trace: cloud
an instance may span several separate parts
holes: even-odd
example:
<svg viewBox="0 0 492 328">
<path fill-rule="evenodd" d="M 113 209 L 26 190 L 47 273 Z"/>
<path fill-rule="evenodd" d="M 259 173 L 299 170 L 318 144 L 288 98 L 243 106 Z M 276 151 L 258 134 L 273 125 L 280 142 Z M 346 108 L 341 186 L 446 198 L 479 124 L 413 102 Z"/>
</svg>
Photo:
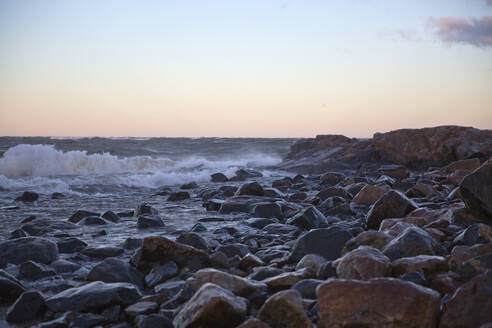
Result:
<svg viewBox="0 0 492 328">
<path fill-rule="evenodd" d="M 429 18 L 429 26 L 436 31 L 437 35 L 443 42 L 450 43 L 460 43 L 473 45 L 479 47 L 492 47 L 492 16 L 486 16 L 479 19 L 473 18 L 469 19 L 453 18 L 449 17 L 445 18 Z M 492 1 L 488 0 L 489 4 Z"/>
<path fill-rule="evenodd" d="M 392 30 L 386 30 L 380 33 L 379 34 L 380 37 L 384 39 L 388 39 L 392 41 L 402 41 L 400 40 L 409 41 L 420 41 L 420 39 L 416 31 L 415 30 L 407 29 L 396 29 Z"/>
<path fill-rule="evenodd" d="M 492 6 L 492 0 L 486 0 L 486 3 L 491 6 Z"/>
</svg>

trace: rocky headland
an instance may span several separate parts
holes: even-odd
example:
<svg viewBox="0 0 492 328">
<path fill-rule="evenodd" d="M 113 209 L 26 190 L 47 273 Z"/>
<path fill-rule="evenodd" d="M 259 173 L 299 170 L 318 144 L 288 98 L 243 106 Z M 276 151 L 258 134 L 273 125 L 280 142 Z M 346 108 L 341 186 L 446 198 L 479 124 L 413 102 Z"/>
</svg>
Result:
<svg viewBox="0 0 492 328">
<path fill-rule="evenodd" d="M 284 178 L 271 180 L 256 171 L 244 169 L 229 178 L 220 172 L 212 175 L 209 184 L 188 183 L 180 187 L 166 188 L 149 197 L 149 203 L 129 204 L 129 208 L 109 208 L 100 214 L 84 207 L 62 221 L 26 216 L 10 234 L 10 238 L 0 241 L 0 326 L 25 327 L 239 327 L 243 328 L 320 327 L 492 327 L 492 131 L 456 126 L 442 126 L 433 128 L 407 129 L 375 134 L 372 139 L 353 139 L 337 135 L 327 135 L 297 141 L 279 168 L 287 171 Z M 163 234 L 166 224 L 155 207 L 156 197 L 158 202 L 185 203 L 208 212 L 189 230 Z M 107 233 L 106 226 L 129 226 L 128 237 L 122 244 L 92 245 L 81 237 L 86 228 L 98 235 Z M 38 201 L 39 195 L 27 191 L 17 199 L 17 206 Z M 53 195 L 51 202 L 64 195 Z"/>
</svg>

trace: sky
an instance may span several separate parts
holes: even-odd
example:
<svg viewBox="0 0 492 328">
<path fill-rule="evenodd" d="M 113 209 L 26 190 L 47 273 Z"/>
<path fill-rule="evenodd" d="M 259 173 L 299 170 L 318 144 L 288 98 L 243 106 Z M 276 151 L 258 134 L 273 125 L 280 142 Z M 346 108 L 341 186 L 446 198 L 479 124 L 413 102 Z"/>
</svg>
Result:
<svg viewBox="0 0 492 328">
<path fill-rule="evenodd" d="M 0 0 L 0 136 L 176 136 L 194 137 L 209 136 L 232 137 L 312 137 L 318 134 L 342 134 L 352 137 L 370 137 L 376 132 L 443 125 L 463 125 L 492 130 L 492 0 L 349 0 L 339 1 L 317 0 L 222 0 L 139 1 L 119 0 Z"/>
</svg>

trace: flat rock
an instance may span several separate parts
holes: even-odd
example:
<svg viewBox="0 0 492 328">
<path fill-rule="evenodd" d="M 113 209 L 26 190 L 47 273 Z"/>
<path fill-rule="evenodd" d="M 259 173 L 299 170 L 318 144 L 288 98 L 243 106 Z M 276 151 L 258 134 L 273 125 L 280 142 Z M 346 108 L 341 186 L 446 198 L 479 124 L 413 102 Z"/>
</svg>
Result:
<svg viewBox="0 0 492 328">
<path fill-rule="evenodd" d="M 59 293 L 47 299 L 46 304 L 50 310 L 55 312 L 76 311 L 88 311 L 96 309 L 102 309 L 114 304 L 125 306 L 135 303 L 141 296 L 138 290 L 132 284 L 126 283 L 106 283 L 99 281 L 95 281 L 79 287 L 70 288 Z"/>
<path fill-rule="evenodd" d="M 48 264 L 54 261 L 58 256 L 58 248 L 56 244 L 48 239 L 37 237 L 24 237 L 22 238 L 0 242 L 0 267 L 4 267 L 7 263 L 18 264 L 31 260 L 40 263 Z"/>
<path fill-rule="evenodd" d="M 318 327 L 322 328 L 335 327 L 388 327 L 403 328 L 436 327 L 438 321 L 440 297 L 439 293 L 409 282 L 391 278 L 379 278 L 366 281 L 338 279 L 330 279 L 317 288 L 318 312 Z"/>
<path fill-rule="evenodd" d="M 281 218 L 283 214 L 282 209 L 280 205 L 276 203 L 271 203 L 265 202 L 267 203 L 260 203 L 255 206 L 253 210 L 253 214 L 257 217 L 262 218 Z"/>
<path fill-rule="evenodd" d="M 266 323 L 273 328 L 309 328 L 313 326 L 306 314 L 304 310 L 300 293 L 296 290 L 289 290 L 285 291 L 281 291 L 269 297 L 261 308 L 258 314 L 258 318 Z"/>
<path fill-rule="evenodd" d="M 176 328 L 195 327 L 212 327 L 223 328 L 234 327 L 243 321 L 247 312 L 247 303 L 243 298 L 236 296 L 231 292 L 211 283 L 207 283 L 202 286 L 184 306 L 174 319 L 173 323 Z"/>
</svg>

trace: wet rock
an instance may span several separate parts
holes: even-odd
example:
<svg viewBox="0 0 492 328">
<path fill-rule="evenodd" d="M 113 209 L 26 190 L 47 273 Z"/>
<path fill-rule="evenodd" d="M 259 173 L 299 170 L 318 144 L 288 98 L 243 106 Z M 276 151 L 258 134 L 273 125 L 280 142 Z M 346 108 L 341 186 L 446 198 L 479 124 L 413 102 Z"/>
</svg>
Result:
<svg viewBox="0 0 492 328">
<path fill-rule="evenodd" d="M 471 246 L 454 246 L 451 252 L 450 263 L 450 267 L 460 270 L 462 269 L 463 263 L 475 257 L 484 255 L 488 253 L 492 253 L 492 243 L 486 244 L 479 244 Z"/>
<path fill-rule="evenodd" d="M 486 162 L 479 168 L 464 178 L 460 185 L 460 192 L 466 205 L 472 212 L 485 218 L 492 219 L 492 159 Z"/>
<path fill-rule="evenodd" d="M 212 198 L 207 201 L 206 201 L 201 205 L 208 211 L 219 211 L 221 207 L 224 202 L 224 200 Z"/>
<path fill-rule="evenodd" d="M 278 220 L 270 218 L 251 218 L 246 221 L 247 224 L 253 228 L 262 229 L 269 224 L 278 223 Z"/>
<path fill-rule="evenodd" d="M 326 259 L 321 256 L 314 254 L 307 254 L 298 262 L 296 266 L 296 270 L 307 269 L 314 277 L 318 271 L 321 265 L 326 262 Z"/>
<path fill-rule="evenodd" d="M 405 195 L 408 197 L 413 198 L 431 198 L 437 194 L 432 185 L 424 183 L 418 183 L 406 191 Z"/>
<path fill-rule="evenodd" d="M 203 224 L 199 223 L 195 224 L 191 229 L 191 232 L 199 233 L 200 232 L 204 232 L 208 230 Z"/>
<path fill-rule="evenodd" d="M 259 196 L 264 196 L 264 191 L 262 186 L 257 182 L 252 182 L 250 183 L 246 183 L 240 186 L 235 195 L 238 196 L 246 195 Z"/>
<path fill-rule="evenodd" d="M 61 199 L 65 198 L 65 195 L 63 193 L 55 192 L 53 194 L 52 192 L 51 199 L 55 200 L 56 199 Z"/>
<path fill-rule="evenodd" d="M 134 216 L 138 217 L 144 215 L 150 216 L 154 216 L 158 215 L 158 211 L 150 205 L 146 203 L 142 203 L 137 206 L 134 212 Z"/>
<path fill-rule="evenodd" d="M 406 178 L 409 174 L 407 168 L 402 165 L 392 164 L 394 165 L 383 165 L 377 170 L 385 175 L 386 175 L 396 179 L 401 179 Z"/>
<path fill-rule="evenodd" d="M 57 243 L 58 249 L 60 253 L 74 253 L 80 251 L 89 245 L 85 242 L 75 237 L 66 237 L 68 238 L 63 238 L 58 240 Z"/>
<path fill-rule="evenodd" d="M 334 260 L 341 256 L 341 251 L 347 241 L 352 238 L 352 235 L 346 230 L 336 227 L 329 227 L 331 228 L 316 229 L 312 230 L 298 238 L 293 248 L 290 258 L 291 261 L 296 262 L 300 260 L 305 254 L 317 254 L 328 260 Z"/>
<path fill-rule="evenodd" d="M 281 206 L 276 203 L 259 203 L 254 207 L 253 212 L 254 216 L 260 218 L 281 218 L 282 216 L 282 210 Z"/>
<path fill-rule="evenodd" d="M 414 272 L 422 272 L 425 276 L 429 276 L 440 272 L 444 272 L 448 271 L 448 264 L 445 258 L 441 256 L 420 255 L 413 257 L 406 257 L 398 259 L 392 262 L 392 272 L 394 276 L 398 276 L 405 273 Z"/>
<path fill-rule="evenodd" d="M 56 275 L 56 272 L 44 265 L 32 261 L 28 261 L 21 264 L 19 270 L 19 278 L 27 280 L 37 280 L 45 277 L 52 276 Z"/>
<path fill-rule="evenodd" d="M 462 275 L 466 278 L 464 279 L 469 279 L 477 275 L 485 272 L 492 269 L 492 253 L 488 253 L 488 254 L 477 256 L 470 259 L 466 261 L 462 264 Z"/>
<path fill-rule="evenodd" d="M 312 323 L 307 316 L 304 310 L 301 296 L 297 290 L 289 290 L 287 291 L 282 291 L 275 294 L 268 298 L 260 310 L 258 314 L 259 319 L 263 321 L 273 328 L 308 328 L 312 327 Z"/>
<path fill-rule="evenodd" d="M 318 197 L 322 200 L 325 200 L 330 197 L 339 197 L 345 199 L 351 199 L 352 197 L 344 188 L 338 187 L 330 187 L 319 192 L 315 195 Z"/>
<path fill-rule="evenodd" d="M 119 215 L 112 211 L 107 211 L 102 215 L 102 219 L 103 218 L 109 221 L 114 223 L 119 222 L 121 218 L 120 217 Z"/>
<path fill-rule="evenodd" d="M 327 261 L 320 265 L 320 266 L 316 274 L 316 277 L 319 279 L 325 280 L 329 278 L 334 277 L 336 276 L 336 272 L 332 264 L 334 263 L 331 261 Z"/>
<path fill-rule="evenodd" d="M 351 202 L 369 205 L 370 205 L 374 204 L 385 192 L 386 194 L 387 189 L 372 185 L 365 185 L 354 197 Z"/>
<path fill-rule="evenodd" d="M 327 220 L 325 216 L 318 210 L 313 205 L 301 211 L 286 222 L 287 224 L 294 225 L 302 229 L 307 230 L 319 228 L 327 224 Z"/>
<path fill-rule="evenodd" d="M 310 277 L 311 272 L 306 269 L 296 271 L 288 272 L 283 273 L 279 275 L 267 278 L 261 281 L 273 289 L 283 289 L 290 288 L 294 285 L 301 280 L 305 279 Z"/>
<path fill-rule="evenodd" d="M 457 289 L 445 306 L 442 313 L 439 326 L 440 328 L 463 327 L 481 327 L 481 325 L 492 322 L 492 289 L 489 287 L 492 286 L 492 271 L 488 271 L 487 273 L 477 276 Z"/>
<path fill-rule="evenodd" d="M 158 314 L 151 314 L 149 315 L 138 315 L 135 320 L 135 324 L 137 328 L 173 328 L 173 325 L 171 321 L 166 317 L 162 315 Z"/>
<path fill-rule="evenodd" d="M 178 274 L 178 267 L 176 263 L 171 261 L 162 265 L 154 266 L 147 276 L 145 277 L 145 281 L 148 287 L 152 287 L 173 277 Z"/>
<path fill-rule="evenodd" d="M 452 242 L 456 245 L 464 245 L 471 246 L 480 243 L 488 243 L 492 242 L 492 227 L 484 224 L 473 224 L 466 229 L 456 237 Z"/>
<path fill-rule="evenodd" d="M 227 255 L 225 253 L 221 252 L 215 252 L 210 255 L 210 263 L 212 267 L 217 268 L 228 268 L 229 266 L 229 259 Z"/>
<path fill-rule="evenodd" d="M 35 291 L 27 291 L 22 294 L 11 307 L 7 310 L 6 320 L 11 323 L 20 323 L 34 320 L 39 317 L 44 313 L 45 309 L 45 302 L 43 296 L 39 292 Z"/>
<path fill-rule="evenodd" d="M 323 185 L 328 185 L 333 186 L 339 183 L 343 178 L 344 177 L 343 174 L 338 173 L 334 172 L 330 172 L 323 174 L 320 178 L 320 184 Z"/>
<path fill-rule="evenodd" d="M 15 199 L 16 201 L 29 202 L 33 202 L 35 201 L 39 198 L 39 194 L 38 194 L 34 192 L 25 191 L 23 194 Z"/>
<path fill-rule="evenodd" d="M 217 248 L 217 252 L 222 252 L 231 258 L 237 255 L 240 257 L 242 257 L 246 255 L 250 252 L 249 248 L 245 245 L 237 243 L 234 244 L 224 245 Z"/>
<path fill-rule="evenodd" d="M 54 261 L 58 256 L 58 248 L 56 244 L 50 240 L 38 237 L 25 237 L 22 238 L 0 242 L 0 267 L 4 267 L 7 263 L 18 264 L 31 260 L 39 263 L 48 264 Z"/>
<path fill-rule="evenodd" d="M 390 274 L 391 270 L 391 263 L 390 259 L 377 249 L 367 246 L 361 246 L 356 249 L 351 251 L 335 262 L 334 265 L 336 268 L 337 277 L 347 279 L 368 280 L 373 278 L 384 277 Z"/>
<path fill-rule="evenodd" d="M 141 247 L 142 243 L 142 239 L 140 238 L 135 238 L 129 237 L 131 238 L 127 238 L 123 244 L 123 248 L 127 250 L 132 250 Z"/>
<path fill-rule="evenodd" d="M 77 223 L 83 219 L 90 216 L 98 216 L 101 214 L 84 210 L 78 210 L 70 217 L 68 221 L 73 223 Z"/>
<path fill-rule="evenodd" d="M 241 323 L 245 318 L 247 311 L 247 303 L 243 298 L 236 296 L 231 292 L 211 283 L 207 283 L 200 288 L 195 294 L 184 306 L 175 318 L 173 322 L 175 327 L 179 328 L 184 327 L 199 327 L 197 326 L 224 328 L 233 327 Z"/>
<path fill-rule="evenodd" d="M 143 282 L 143 275 L 139 272 L 128 263 L 118 259 L 108 258 L 93 267 L 87 276 L 87 281 L 100 281 L 108 283 L 125 282 L 133 284 L 142 289 L 144 285 Z"/>
<path fill-rule="evenodd" d="M 98 309 L 102 309 L 115 304 L 126 306 L 135 303 L 141 296 L 138 290 L 131 284 L 127 283 L 105 283 L 100 281 L 96 281 L 87 284 L 80 287 L 76 287 L 65 290 L 47 299 L 46 304 L 50 310 L 55 312 L 76 311 L 88 311 Z"/>
<path fill-rule="evenodd" d="M 91 313 L 85 313 L 69 312 L 68 315 L 68 319 L 70 322 L 69 326 L 70 328 L 74 327 L 81 328 L 88 328 L 93 327 L 105 321 L 105 317 L 103 316 Z"/>
<path fill-rule="evenodd" d="M 81 265 L 78 264 L 67 260 L 61 259 L 55 260 L 57 261 L 52 262 L 50 266 L 55 270 L 57 274 L 63 274 L 72 273 L 80 269 Z"/>
<path fill-rule="evenodd" d="M 250 253 L 249 253 L 244 256 L 241 259 L 238 265 L 238 267 L 244 270 L 249 270 L 254 267 L 260 266 L 264 266 L 265 264 L 261 259 L 254 255 Z"/>
<path fill-rule="evenodd" d="M 265 197 L 280 198 L 284 198 L 285 196 L 285 194 L 279 190 L 275 188 L 264 188 L 264 195 Z"/>
<path fill-rule="evenodd" d="M 181 186 L 180 189 L 186 190 L 195 189 L 199 187 L 197 183 L 195 182 L 188 182 L 190 183 L 186 183 Z"/>
<path fill-rule="evenodd" d="M 316 299 L 316 290 L 317 286 L 324 282 L 324 280 L 312 279 L 306 279 L 298 281 L 296 284 L 292 285 L 292 289 L 296 290 L 300 293 L 303 298 L 312 299 Z"/>
<path fill-rule="evenodd" d="M 15 239 L 25 237 L 27 237 L 27 233 L 20 229 L 16 229 L 11 232 L 9 236 L 9 239 Z"/>
<path fill-rule="evenodd" d="M 199 234 L 191 232 L 187 233 L 183 233 L 179 235 L 176 239 L 177 242 L 195 247 L 195 248 L 204 250 L 208 250 L 209 246 L 205 239 L 202 238 Z"/>
<path fill-rule="evenodd" d="M 127 315 L 131 317 L 136 317 L 137 315 L 141 315 L 148 314 L 156 312 L 159 307 L 157 303 L 153 302 L 138 302 L 129 306 L 124 310 Z"/>
<path fill-rule="evenodd" d="M 0 270 L 0 303 L 10 303 L 17 299 L 25 290 L 23 285 L 19 281 L 9 274 L 2 270 Z"/>
<path fill-rule="evenodd" d="M 259 267 L 261 268 L 256 268 L 254 269 L 252 274 L 250 274 L 247 278 L 252 280 L 261 281 L 268 278 L 282 274 L 284 271 L 280 269 L 271 267 Z"/>
<path fill-rule="evenodd" d="M 370 327 L 436 327 L 439 313 L 440 295 L 433 290 L 419 286 L 409 282 L 390 278 L 379 278 L 367 281 L 336 279 L 331 279 L 318 287 L 317 292 L 319 320 L 318 318 L 318 327 L 322 328 L 329 327 L 347 327 L 351 326 Z M 397 294 L 398 302 L 393 301 Z"/>
<path fill-rule="evenodd" d="M 176 262 L 180 266 L 185 266 L 193 270 L 199 269 L 208 263 L 209 259 L 206 253 L 193 247 L 172 241 L 167 238 L 159 236 L 149 236 L 144 238 L 140 249 L 131 260 L 137 268 L 144 271 L 150 269 L 153 265 L 162 264 L 172 261 Z"/>
<path fill-rule="evenodd" d="M 81 253 L 87 256 L 94 258 L 100 258 L 102 259 L 110 257 L 114 257 L 119 255 L 123 253 L 124 251 L 123 249 L 119 247 L 109 246 L 99 246 L 95 247 L 87 247 L 83 249 Z"/>
<path fill-rule="evenodd" d="M 183 201 L 190 198 L 190 194 L 187 192 L 175 192 L 177 193 L 173 193 L 168 197 L 167 201 Z"/>
<path fill-rule="evenodd" d="M 430 283 L 422 272 L 407 272 L 399 276 L 399 280 L 400 279 L 407 281 L 426 287 L 430 287 Z"/>
<path fill-rule="evenodd" d="M 235 212 L 240 212 L 249 213 L 252 209 L 254 207 L 255 201 L 250 198 L 246 196 L 247 197 L 243 196 L 239 197 L 232 197 L 223 202 L 220 207 L 219 212 L 219 213 L 224 214 L 229 214 Z"/>
<path fill-rule="evenodd" d="M 180 280 L 176 281 L 170 281 L 159 284 L 154 287 L 154 289 L 155 293 L 165 297 L 165 298 L 170 299 L 175 296 L 182 290 L 185 283 L 184 281 Z"/>
<path fill-rule="evenodd" d="M 159 217 L 155 216 L 154 217 L 148 216 L 143 216 L 143 215 L 138 217 L 137 224 L 137 228 L 140 229 L 145 229 L 155 227 L 163 227 L 164 225 L 163 221 Z"/>
<path fill-rule="evenodd" d="M 211 175 L 211 181 L 214 182 L 227 182 L 228 180 L 228 178 L 222 173 L 215 173 Z"/>
<path fill-rule="evenodd" d="M 20 228 L 32 236 L 40 236 L 59 231 L 67 231 L 80 228 L 80 226 L 76 224 L 66 221 L 59 221 L 48 219 L 36 219 L 35 221 L 22 225 Z"/>
<path fill-rule="evenodd" d="M 371 231 L 364 231 L 348 241 L 347 242 L 342 250 L 342 255 L 363 245 L 372 247 L 380 250 L 389 243 L 393 238 L 387 234 L 383 232 L 375 231 L 369 230 Z"/>
<path fill-rule="evenodd" d="M 264 226 L 263 230 L 271 234 L 290 234 L 299 231 L 299 228 L 296 226 L 278 223 L 273 223 L 265 226 Z"/>
<path fill-rule="evenodd" d="M 258 319 L 254 318 L 250 318 L 237 327 L 238 328 L 270 328 L 270 326 L 262 321 Z"/>
<path fill-rule="evenodd" d="M 258 293 L 266 290 L 267 286 L 263 283 L 250 280 L 221 271 L 211 268 L 207 268 L 195 272 L 194 277 L 203 283 L 212 283 L 230 291 L 236 295 L 246 297 L 254 293 Z"/>
<path fill-rule="evenodd" d="M 252 169 L 240 169 L 235 172 L 236 176 L 244 179 L 251 178 L 261 177 L 264 175 L 260 172 Z"/>
<path fill-rule="evenodd" d="M 444 255 L 445 251 L 426 231 L 417 227 L 409 227 L 394 239 L 383 248 L 383 253 L 392 260 L 404 257 L 411 257 L 419 255 Z"/>
<path fill-rule="evenodd" d="M 378 230 L 380 225 L 381 221 L 387 218 L 400 218 L 404 216 L 419 207 L 414 203 L 414 202 L 398 191 L 391 190 L 388 191 L 376 201 L 369 211 L 366 218 L 367 226 L 369 229 L 373 229 Z"/>
<path fill-rule="evenodd" d="M 105 220 L 99 217 L 95 216 L 89 216 L 79 221 L 79 224 L 86 225 L 106 225 L 108 222 Z"/>
</svg>

